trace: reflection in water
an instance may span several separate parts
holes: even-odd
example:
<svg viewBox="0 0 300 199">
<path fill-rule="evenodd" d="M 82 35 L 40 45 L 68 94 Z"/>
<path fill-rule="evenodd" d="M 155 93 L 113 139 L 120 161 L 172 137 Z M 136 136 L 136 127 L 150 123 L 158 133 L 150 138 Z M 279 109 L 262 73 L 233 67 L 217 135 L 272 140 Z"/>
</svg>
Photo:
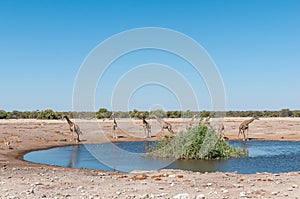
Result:
<svg viewBox="0 0 300 199">
<path fill-rule="evenodd" d="M 180 168 L 184 168 L 184 170 L 196 171 L 203 172 L 212 172 L 217 171 L 225 166 L 227 161 L 225 160 L 185 160 L 177 160 L 167 167 L 165 168 L 169 169 Z"/>
<path fill-rule="evenodd" d="M 70 153 L 69 163 L 68 163 L 67 167 L 74 168 L 76 168 L 77 163 L 78 165 L 79 159 L 79 155 L 80 147 L 82 146 L 78 145 L 75 145 L 77 146 L 74 146 Z"/>
<path fill-rule="evenodd" d="M 241 173 L 247 174 L 259 172 L 269 172 L 274 173 L 296 171 L 300 171 L 300 142 L 263 141 L 251 141 L 247 142 L 239 141 L 229 141 L 229 144 L 235 147 L 238 147 L 249 152 L 249 157 L 241 158 L 236 158 L 224 160 L 177 160 L 173 162 L 159 159 L 144 158 L 141 154 L 145 152 L 145 147 L 157 143 L 146 142 L 126 142 L 110 144 L 97 144 L 63 147 L 56 148 L 32 152 L 25 155 L 24 160 L 46 164 L 63 166 L 81 168 L 85 168 L 111 171 L 115 170 L 120 171 L 125 171 L 129 172 L 133 170 L 151 170 L 154 168 L 160 168 L 179 169 L 204 172 L 212 172 L 217 171 L 230 172 L 237 171 Z M 115 147 L 120 147 L 125 153 L 114 153 Z"/>
</svg>

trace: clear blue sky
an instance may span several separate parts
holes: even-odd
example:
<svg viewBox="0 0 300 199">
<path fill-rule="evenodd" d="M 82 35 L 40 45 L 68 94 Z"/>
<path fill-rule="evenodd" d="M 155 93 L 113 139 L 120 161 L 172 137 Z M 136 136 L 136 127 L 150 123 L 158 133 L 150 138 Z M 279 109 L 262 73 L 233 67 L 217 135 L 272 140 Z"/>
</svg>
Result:
<svg viewBox="0 0 300 199">
<path fill-rule="evenodd" d="M 231 0 L 225 1 L 209 0 L 205 1 L 147 0 L 136 1 L 130 0 L 93 0 L 80 1 L 60 0 L 25 0 L 1 0 L 0 6 L 0 108 L 8 111 L 15 110 L 32 110 L 53 109 L 58 111 L 67 110 L 72 110 L 72 99 L 73 85 L 80 66 L 90 51 L 102 41 L 115 34 L 129 29 L 145 27 L 160 27 L 172 29 L 183 33 L 194 39 L 206 49 L 216 64 L 223 79 L 226 92 L 228 110 L 275 110 L 285 108 L 300 109 L 300 93 L 298 89 L 300 82 L 300 0 Z M 169 57 L 163 64 L 173 65 L 189 79 L 199 98 L 200 109 L 210 109 L 210 100 L 203 81 L 193 75 L 191 70 L 181 70 L 176 67 L 180 61 L 169 55 L 155 51 L 145 51 L 119 60 L 120 65 L 127 65 L 127 70 L 143 63 L 156 62 L 160 63 L 165 57 Z M 154 104 L 160 104 L 165 109 L 177 109 L 178 105 L 170 92 L 154 85 L 134 92 L 129 107 L 147 110 Z M 96 107 L 103 107 L 110 108 L 109 94 L 113 86 L 101 86 L 100 82 L 96 97 Z M 103 80 L 114 85 L 126 70 L 118 71 L 116 66 L 108 70 Z M 145 97 L 145 92 L 158 93 L 158 97 Z"/>
</svg>

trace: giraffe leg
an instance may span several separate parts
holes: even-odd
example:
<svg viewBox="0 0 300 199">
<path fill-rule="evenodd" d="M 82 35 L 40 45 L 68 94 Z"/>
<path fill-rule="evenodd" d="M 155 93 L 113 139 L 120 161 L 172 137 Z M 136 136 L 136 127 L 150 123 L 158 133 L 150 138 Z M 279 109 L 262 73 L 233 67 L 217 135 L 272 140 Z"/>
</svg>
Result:
<svg viewBox="0 0 300 199">
<path fill-rule="evenodd" d="M 75 125 L 74 130 L 77 136 L 76 141 L 76 142 L 80 142 L 79 133 L 78 129 L 76 127 Z"/>
<path fill-rule="evenodd" d="M 148 137 L 152 138 L 151 137 L 151 126 L 148 126 Z"/>
<path fill-rule="evenodd" d="M 114 130 L 114 135 L 115 139 L 118 139 L 118 136 L 116 130 Z"/>
<path fill-rule="evenodd" d="M 75 141 L 80 142 L 79 133 L 77 133 L 77 140 Z"/>
<path fill-rule="evenodd" d="M 242 128 L 239 133 L 239 135 L 243 135 L 241 136 L 245 137 L 244 130 Z"/>
<path fill-rule="evenodd" d="M 244 130 L 243 133 L 244 139 L 242 140 L 247 141 L 247 135 L 246 131 L 248 130 Z"/>
<path fill-rule="evenodd" d="M 74 140 L 73 139 L 74 134 L 73 130 L 74 129 L 70 127 L 71 137 L 70 136 L 70 141 Z"/>
<path fill-rule="evenodd" d="M 143 127 L 144 131 L 145 138 L 149 137 L 147 135 L 146 129 L 147 131 L 146 126 L 145 126 Z"/>
<path fill-rule="evenodd" d="M 249 140 L 248 135 L 249 128 L 247 128 L 246 135 L 246 141 L 248 141 Z"/>
</svg>

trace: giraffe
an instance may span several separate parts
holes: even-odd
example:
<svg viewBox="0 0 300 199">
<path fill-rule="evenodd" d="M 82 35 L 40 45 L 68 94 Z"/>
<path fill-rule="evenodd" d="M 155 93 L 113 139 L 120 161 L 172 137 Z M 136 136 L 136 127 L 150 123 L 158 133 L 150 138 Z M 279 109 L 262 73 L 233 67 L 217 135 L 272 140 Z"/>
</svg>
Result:
<svg viewBox="0 0 300 199">
<path fill-rule="evenodd" d="M 223 123 L 220 123 L 218 127 L 218 132 L 223 133 L 225 132 L 225 127 Z"/>
<path fill-rule="evenodd" d="M 3 142 L 5 146 L 7 149 L 11 149 L 11 143 L 9 139 L 5 137 L 4 138 Z"/>
<path fill-rule="evenodd" d="M 75 132 L 77 136 L 76 141 L 79 142 L 80 142 L 80 140 L 79 135 L 83 133 L 81 132 L 79 126 L 73 122 L 67 117 L 69 116 L 64 115 L 63 114 L 62 119 L 66 119 L 66 121 L 67 121 L 69 125 L 70 131 L 72 134 L 73 136 L 73 132 Z"/>
<path fill-rule="evenodd" d="M 11 135 L 12 141 L 13 142 L 21 142 L 19 140 L 20 136 L 16 135 Z"/>
<path fill-rule="evenodd" d="M 150 132 L 151 134 L 151 126 L 146 120 L 144 114 L 141 114 L 143 125 L 142 124 L 144 131 L 144 132 L 146 136 L 146 138 L 150 138 L 151 137 Z M 147 130 L 147 134 L 146 132 Z"/>
<path fill-rule="evenodd" d="M 118 139 L 118 136 L 116 132 L 118 126 L 116 121 L 114 113 L 112 113 L 111 118 L 113 118 L 113 138 Z"/>
<path fill-rule="evenodd" d="M 244 139 L 244 140 L 248 140 L 248 138 L 249 124 L 251 123 L 255 120 L 259 120 L 259 118 L 258 117 L 254 117 L 252 118 L 244 121 L 240 124 L 239 128 L 238 139 L 241 133 L 242 135 L 243 133 Z M 246 134 L 245 132 L 246 130 Z"/>
<path fill-rule="evenodd" d="M 225 127 L 223 123 L 220 123 L 218 126 L 218 133 L 220 134 L 220 138 L 221 140 L 225 140 L 226 138 L 224 134 L 225 130 Z"/>
<path fill-rule="evenodd" d="M 186 130 L 188 130 L 192 128 L 195 117 L 195 114 L 193 115 L 191 120 L 187 122 L 186 126 Z"/>
<path fill-rule="evenodd" d="M 174 134 L 174 131 L 172 129 L 172 125 L 170 123 L 163 120 L 159 118 L 155 115 L 154 115 L 156 119 L 160 124 L 162 128 L 161 132 L 162 130 L 163 132 L 165 128 L 166 129 L 171 133 Z"/>
</svg>

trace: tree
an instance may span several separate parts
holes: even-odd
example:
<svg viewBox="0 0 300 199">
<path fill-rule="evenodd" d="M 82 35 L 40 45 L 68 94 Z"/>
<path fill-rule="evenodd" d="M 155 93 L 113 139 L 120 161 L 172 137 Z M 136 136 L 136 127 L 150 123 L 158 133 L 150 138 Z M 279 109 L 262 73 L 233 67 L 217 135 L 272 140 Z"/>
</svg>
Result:
<svg viewBox="0 0 300 199">
<path fill-rule="evenodd" d="M 0 119 L 6 119 L 8 115 L 6 111 L 2 110 L 0 110 Z"/>
<path fill-rule="evenodd" d="M 139 111 L 137 109 L 133 109 L 135 110 L 129 112 L 129 114 L 131 118 L 135 118 L 139 116 Z"/>
<path fill-rule="evenodd" d="M 288 109 L 282 109 L 279 114 L 280 117 L 291 117 L 293 114 L 293 112 Z"/>
<path fill-rule="evenodd" d="M 59 119 L 61 118 L 61 114 L 57 113 L 50 109 L 48 109 L 43 111 L 42 111 L 38 114 L 37 119 Z"/>
<path fill-rule="evenodd" d="M 98 112 L 96 114 L 97 119 L 101 119 L 108 118 L 111 116 L 111 112 L 110 112 L 105 108 L 100 108 Z"/>
<path fill-rule="evenodd" d="M 209 117 L 210 116 L 210 112 L 208 111 L 203 110 L 202 112 L 201 110 L 200 116 L 203 117 Z"/>
</svg>

